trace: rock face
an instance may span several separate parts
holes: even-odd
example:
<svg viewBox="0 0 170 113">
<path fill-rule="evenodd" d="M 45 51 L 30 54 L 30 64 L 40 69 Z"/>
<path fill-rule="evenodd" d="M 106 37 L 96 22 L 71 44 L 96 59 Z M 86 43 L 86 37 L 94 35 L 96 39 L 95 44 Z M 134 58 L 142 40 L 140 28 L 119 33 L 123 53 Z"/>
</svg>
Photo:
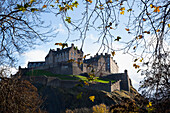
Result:
<svg viewBox="0 0 170 113">
<path fill-rule="evenodd" d="M 44 102 L 42 106 L 42 109 L 45 110 L 50 113 L 58 113 L 65 112 L 67 108 L 72 110 L 75 109 L 79 109 L 84 108 L 89 109 L 96 105 L 102 104 L 102 103 L 108 106 L 110 106 L 114 104 L 118 104 L 122 102 L 125 99 L 137 101 L 137 104 L 141 99 L 142 98 L 140 95 L 135 89 L 131 87 L 130 90 L 130 92 L 122 90 L 121 91 L 117 91 L 109 92 L 92 90 L 84 88 L 68 88 L 70 89 L 65 88 L 61 88 L 59 87 L 55 88 L 50 86 L 46 86 L 41 84 L 34 84 L 37 88 L 40 95 L 41 95 L 44 100 Z M 93 103 L 89 98 L 91 96 L 95 96 L 95 99 Z M 79 99 L 77 98 L 78 96 L 79 98 Z M 138 98 L 137 96 L 138 94 Z"/>
</svg>

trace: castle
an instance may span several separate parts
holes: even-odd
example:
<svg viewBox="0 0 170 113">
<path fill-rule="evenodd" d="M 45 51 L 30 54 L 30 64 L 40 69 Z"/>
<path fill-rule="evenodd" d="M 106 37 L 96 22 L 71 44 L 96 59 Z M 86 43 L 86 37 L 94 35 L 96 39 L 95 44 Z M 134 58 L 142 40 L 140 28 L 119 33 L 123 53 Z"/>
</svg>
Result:
<svg viewBox="0 0 170 113">
<path fill-rule="evenodd" d="M 100 55 L 96 54 L 93 58 L 92 56 L 88 59 L 86 59 L 84 54 L 82 50 L 78 50 L 72 43 L 71 47 L 63 48 L 64 49 L 57 48 L 57 50 L 51 49 L 45 58 L 45 61 L 33 62 L 28 62 L 27 68 L 20 68 L 21 71 L 24 72 L 24 70 L 46 70 L 56 74 L 65 75 L 78 75 L 88 73 L 92 73 L 92 72 L 96 75 L 94 76 L 104 77 L 107 79 L 116 80 L 115 84 L 110 83 L 106 85 L 107 84 L 90 84 L 91 88 L 96 89 L 110 91 L 117 90 L 115 89 L 129 91 L 131 83 L 126 70 L 125 71 L 124 73 L 118 73 L 119 68 L 117 64 L 111 55 L 106 53 L 104 54 L 101 53 Z M 59 80 L 55 77 L 39 77 L 41 78 L 36 77 L 32 77 L 33 80 L 34 78 L 34 82 L 39 82 L 47 85 L 58 86 L 72 87 L 73 86 L 78 82 L 75 81 L 71 81 L 73 82 L 67 81 Z"/>
<path fill-rule="evenodd" d="M 57 48 L 57 50 L 51 49 L 45 58 L 45 61 L 35 62 L 28 62 L 28 68 L 41 69 L 45 69 L 50 68 L 54 73 L 59 74 L 68 74 L 75 75 L 83 73 L 88 73 L 93 69 L 94 73 L 95 72 L 96 76 L 106 75 L 112 73 L 118 73 L 118 70 L 119 68 L 117 64 L 113 59 L 110 54 L 105 53 L 105 55 L 101 54 L 100 55 L 96 54 L 93 58 L 92 55 L 89 59 L 85 59 L 85 57 L 83 61 L 83 51 L 81 50 L 75 49 L 74 44 L 72 44 L 71 47 L 70 47 L 63 49 Z M 69 62 L 70 61 L 72 62 Z M 56 70 L 58 71 L 55 71 Z"/>
</svg>

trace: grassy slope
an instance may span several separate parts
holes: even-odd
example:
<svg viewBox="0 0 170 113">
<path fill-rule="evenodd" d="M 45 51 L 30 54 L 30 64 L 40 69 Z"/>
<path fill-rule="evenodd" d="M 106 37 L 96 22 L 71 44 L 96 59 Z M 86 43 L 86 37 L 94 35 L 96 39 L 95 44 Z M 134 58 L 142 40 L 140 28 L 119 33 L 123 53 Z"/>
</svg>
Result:
<svg viewBox="0 0 170 113">
<path fill-rule="evenodd" d="M 25 74 L 28 76 L 40 76 L 44 75 L 50 77 L 56 77 L 62 80 L 86 80 L 88 79 L 84 76 L 78 75 L 64 75 L 54 74 L 48 71 L 42 70 L 32 70 L 34 71 L 30 71 Z M 114 80 L 104 79 L 97 77 L 96 78 L 94 81 L 96 82 L 105 83 L 109 83 L 109 81 L 112 81 L 112 83 L 115 82 Z"/>
</svg>

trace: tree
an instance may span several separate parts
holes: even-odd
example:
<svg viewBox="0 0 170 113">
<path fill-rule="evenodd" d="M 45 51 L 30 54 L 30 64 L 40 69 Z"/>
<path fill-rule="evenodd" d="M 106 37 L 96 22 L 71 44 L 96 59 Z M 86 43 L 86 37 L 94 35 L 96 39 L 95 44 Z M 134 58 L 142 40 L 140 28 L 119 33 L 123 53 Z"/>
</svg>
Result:
<svg viewBox="0 0 170 113">
<path fill-rule="evenodd" d="M 21 53 L 32 46 L 33 45 L 37 44 L 41 41 L 44 41 L 49 37 L 48 34 L 51 30 L 48 31 L 43 33 L 44 32 L 39 31 L 36 29 L 34 29 L 38 27 L 45 28 L 45 27 L 48 28 L 50 27 L 46 26 L 42 24 L 44 23 L 40 17 L 40 13 L 43 12 L 42 7 L 38 6 L 43 2 L 40 0 L 39 0 L 35 2 L 35 0 L 22 0 L 24 1 L 16 0 L 1 0 L 0 3 L 0 56 L 1 62 L 0 60 L 0 65 L 10 64 L 10 66 L 13 65 L 16 60 L 16 57 L 17 53 Z"/>
<path fill-rule="evenodd" d="M 37 88 L 32 85 L 29 81 L 24 80 L 20 80 L 17 78 L 9 78 L 1 77 L 0 86 L 0 107 L 0 112 L 3 113 L 7 113 L 11 112 L 20 113 L 26 112 L 30 113 L 35 112 L 33 113 L 39 112 L 43 112 L 40 109 L 40 107 L 43 101 L 42 100 L 37 91 Z"/>
</svg>

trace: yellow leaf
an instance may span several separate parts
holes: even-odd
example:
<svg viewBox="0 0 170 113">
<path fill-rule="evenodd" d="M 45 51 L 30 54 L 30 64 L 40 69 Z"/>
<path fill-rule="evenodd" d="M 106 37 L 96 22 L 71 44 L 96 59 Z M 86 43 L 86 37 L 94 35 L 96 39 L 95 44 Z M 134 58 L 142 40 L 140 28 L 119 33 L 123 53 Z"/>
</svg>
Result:
<svg viewBox="0 0 170 113">
<path fill-rule="evenodd" d="M 88 86 L 89 86 L 89 83 L 86 81 L 84 81 L 84 84 Z"/>
<path fill-rule="evenodd" d="M 112 52 L 111 53 L 113 57 L 115 55 L 115 51 L 114 51 Z"/>
<path fill-rule="evenodd" d="M 127 31 L 129 31 L 129 29 L 127 28 L 124 29 Z"/>
<path fill-rule="evenodd" d="M 149 106 L 152 106 L 152 102 L 149 102 Z"/>
<path fill-rule="evenodd" d="M 159 32 L 160 30 L 161 29 L 157 29 L 156 32 Z"/>
<path fill-rule="evenodd" d="M 169 29 L 170 28 L 170 24 L 168 24 Z"/>
<path fill-rule="evenodd" d="M 144 61 L 143 60 L 143 59 L 144 58 L 140 59 L 140 62 Z"/>
<path fill-rule="evenodd" d="M 124 11 L 125 9 L 125 7 L 123 7 L 119 10 Z"/>
<path fill-rule="evenodd" d="M 151 3 L 150 6 L 152 9 L 154 7 Z"/>
<path fill-rule="evenodd" d="M 43 5 L 43 8 L 47 8 L 47 6 L 45 5 Z"/>
<path fill-rule="evenodd" d="M 123 11 L 119 13 L 122 15 L 124 15 L 124 11 Z"/>
<path fill-rule="evenodd" d="M 90 96 L 89 99 L 93 102 L 94 102 L 95 96 Z"/>
</svg>

